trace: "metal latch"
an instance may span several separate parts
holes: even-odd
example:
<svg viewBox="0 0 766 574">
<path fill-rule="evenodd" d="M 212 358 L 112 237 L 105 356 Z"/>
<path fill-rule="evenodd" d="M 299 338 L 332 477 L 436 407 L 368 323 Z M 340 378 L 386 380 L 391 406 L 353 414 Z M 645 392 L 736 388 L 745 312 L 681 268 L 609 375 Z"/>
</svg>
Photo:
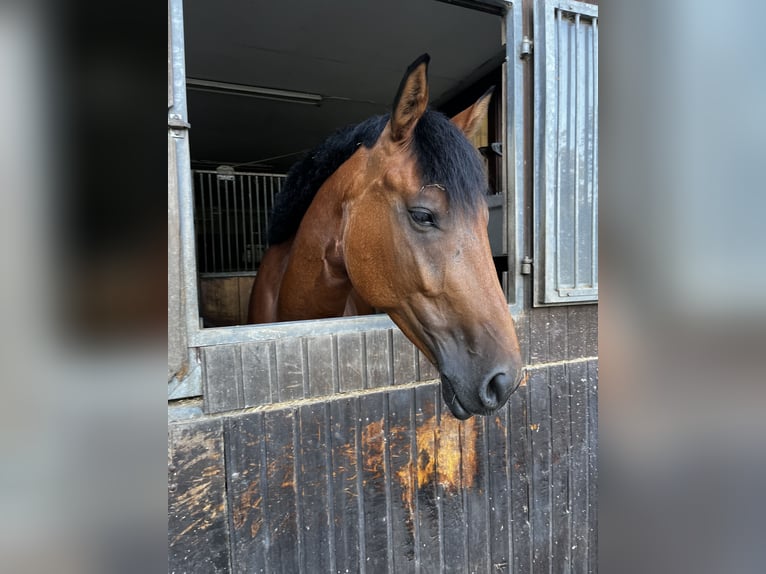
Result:
<svg viewBox="0 0 766 574">
<path fill-rule="evenodd" d="M 168 127 L 171 131 L 173 138 L 183 138 L 185 131 L 190 130 L 190 124 L 184 120 L 180 115 L 176 114 L 172 114 L 168 116 Z"/>
<path fill-rule="evenodd" d="M 524 59 L 530 56 L 532 52 L 533 44 L 532 40 L 528 36 L 524 35 L 521 41 L 520 50 L 520 58 Z"/>
<path fill-rule="evenodd" d="M 527 256 L 522 259 L 520 269 L 520 275 L 530 275 L 532 271 L 532 267 L 533 259 Z"/>
</svg>

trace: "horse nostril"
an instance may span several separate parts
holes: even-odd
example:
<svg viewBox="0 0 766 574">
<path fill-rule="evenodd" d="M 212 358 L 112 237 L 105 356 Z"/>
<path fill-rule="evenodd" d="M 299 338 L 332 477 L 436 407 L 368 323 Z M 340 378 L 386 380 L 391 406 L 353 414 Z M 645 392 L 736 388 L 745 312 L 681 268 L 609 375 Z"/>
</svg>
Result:
<svg viewBox="0 0 766 574">
<path fill-rule="evenodd" d="M 485 408 L 491 410 L 495 410 L 501 407 L 505 402 L 513 390 L 514 386 L 514 380 L 505 373 L 498 373 L 491 378 L 483 387 L 479 393 L 481 401 Z"/>
</svg>

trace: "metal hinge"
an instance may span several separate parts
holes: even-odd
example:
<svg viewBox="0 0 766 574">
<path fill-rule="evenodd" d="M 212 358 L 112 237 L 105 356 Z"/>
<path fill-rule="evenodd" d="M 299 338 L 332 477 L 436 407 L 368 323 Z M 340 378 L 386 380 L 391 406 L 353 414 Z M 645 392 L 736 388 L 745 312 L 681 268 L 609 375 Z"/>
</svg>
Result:
<svg viewBox="0 0 766 574">
<path fill-rule="evenodd" d="M 171 131 L 172 136 L 175 138 L 181 138 L 185 137 L 185 132 L 190 129 L 190 124 L 184 120 L 180 115 L 176 114 L 172 114 L 168 116 L 168 127 Z"/>
<path fill-rule="evenodd" d="M 533 44 L 532 40 L 528 36 L 524 35 L 521 41 L 520 50 L 520 58 L 524 59 L 528 57 L 532 54 Z"/>
<path fill-rule="evenodd" d="M 532 269 L 533 259 L 527 256 L 522 259 L 520 267 L 520 275 L 531 275 Z"/>
</svg>

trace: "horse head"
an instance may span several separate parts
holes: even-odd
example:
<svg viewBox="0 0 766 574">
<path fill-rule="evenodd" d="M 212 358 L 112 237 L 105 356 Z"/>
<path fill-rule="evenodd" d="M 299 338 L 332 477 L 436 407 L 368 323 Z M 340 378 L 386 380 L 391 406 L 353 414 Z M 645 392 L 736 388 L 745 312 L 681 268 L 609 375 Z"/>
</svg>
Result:
<svg viewBox="0 0 766 574">
<path fill-rule="evenodd" d="M 343 167 L 342 177 L 348 179 L 342 217 L 342 255 L 353 289 L 369 304 L 386 313 L 440 371 L 444 401 L 455 416 L 463 420 L 475 414 L 490 414 L 504 405 L 521 380 L 522 362 L 514 324 L 495 271 L 487 232 L 486 177 L 479 155 L 468 140 L 481 123 L 487 111 L 491 92 L 451 120 L 428 108 L 427 55 L 422 56 L 408 68 L 396 96 L 390 118 L 376 143 L 370 148 L 361 147 Z"/>
</svg>

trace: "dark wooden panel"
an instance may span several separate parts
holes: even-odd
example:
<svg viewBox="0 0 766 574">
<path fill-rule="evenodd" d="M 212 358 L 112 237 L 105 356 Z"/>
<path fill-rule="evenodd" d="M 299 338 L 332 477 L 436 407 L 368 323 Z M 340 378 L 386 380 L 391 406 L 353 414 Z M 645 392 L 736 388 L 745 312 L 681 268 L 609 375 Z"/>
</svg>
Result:
<svg viewBox="0 0 766 574">
<path fill-rule="evenodd" d="M 331 529 L 332 522 L 330 515 L 327 449 L 329 445 L 325 415 L 326 404 L 314 404 L 299 408 L 299 450 L 296 454 L 297 468 L 297 490 L 298 502 L 301 512 L 301 534 L 303 539 L 302 572 L 334 572 L 335 568 L 332 547 L 334 536 Z"/>
<path fill-rule="evenodd" d="M 203 348 L 203 356 L 205 373 L 204 406 L 206 412 L 213 413 L 240 408 L 244 406 L 244 392 L 242 388 L 242 363 L 239 345 L 222 345 Z"/>
<path fill-rule="evenodd" d="M 589 543 L 588 548 L 588 572 L 595 573 L 598 569 L 598 497 L 597 493 L 598 473 L 598 463 L 597 459 L 598 445 L 598 415 L 597 411 L 598 401 L 597 385 L 598 377 L 598 361 L 588 361 L 588 368 L 588 413 L 588 480 L 587 484 L 589 505 L 588 524 Z"/>
<path fill-rule="evenodd" d="M 391 330 L 392 336 L 393 374 L 393 384 L 397 385 L 410 383 L 417 381 L 417 358 L 416 349 L 412 343 L 397 329 Z"/>
<path fill-rule="evenodd" d="M 388 392 L 388 413 L 389 427 L 387 432 L 390 455 L 388 476 L 389 482 L 392 535 L 391 543 L 393 560 L 394 572 L 411 572 L 415 570 L 416 560 L 416 533 L 415 528 L 417 513 L 417 477 L 412 455 L 412 444 L 415 431 L 413 426 L 415 389 Z"/>
<path fill-rule="evenodd" d="M 364 388 L 365 369 L 364 366 L 364 337 L 362 333 L 342 333 L 337 336 L 338 344 L 339 389 L 341 393 Z"/>
<path fill-rule="evenodd" d="M 207 420 L 169 425 L 168 510 L 168 566 L 170 572 L 195 574 L 199 572 L 224 573 L 230 572 L 229 553 L 229 538 L 227 514 L 222 424 L 220 420 Z"/>
<path fill-rule="evenodd" d="M 438 430 L 436 437 L 437 496 L 441 503 L 443 559 L 442 563 L 444 572 L 468 572 L 467 540 L 466 535 L 467 525 L 465 490 L 473 487 L 474 471 L 470 466 L 472 461 L 462 459 L 465 455 L 472 456 L 463 447 L 467 441 L 472 445 L 474 441 L 467 437 L 463 426 L 468 426 L 472 434 L 476 421 L 474 417 L 464 423 L 455 419 L 447 409 L 438 402 L 437 411 Z"/>
<path fill-rule="evenodd" d="M 333 401 L 330 405 L 330 425 L 332 452 L 332 511 L 334 522 L 334 542 L 336 569 L 340 572 L 359 572 L 366 561 L 363 543 L 363 520 L 361 512 L 363 499 L 360 493 L 362 480 L 359 461 L 360 455 L 357 439 L 358 412 L 356 399 L 349 398 Z"/>
<path fill-rule="evenodd" d="M 568 348 L 568 332 L 567 327 L 568 307 L 552 307 L 549 309 L 548 322 L 548 327 L 545 332 L 548 338 L 548 354 L 545 362 L 554 362 L 566 360 Z"/>
<path fill-rule="evenodd" d="M 571 512 L 572 522 L 571 539 L 572 571 L 578 573 L 588 572 L 589 520 L 588 483 L 589 463 L 588 426 L 588 366 L 585 362 L 573 363 L 568 366 L 571 401 L 571 421 L 570 432 L 571 448 L 570 453 L 571 477 Z"/>
<path fill-rule="evenodd" d="M 388 564 L 388 543 L 389 519 L 387 508 L 385 461 L 387 454 L 387 443 L 385 435 L 385 394 L 375 394 L 358 397 L 361 421 L 360 436 L 360 443 L 362 459 L 362 491 L 364 514 L 364 523 L 365 569 L 369 572 L 385 572 Z"/>
<path fill-rule="evenodd" d="M 567 368 L 561 364 L 548 369 L 550 385 L 551 449 L 550 493 L 551 499 L 551 567 L 553 572 L 564 572 L 570 569 L 571 561 L 571 505 L 569 487 L 571 478 L 570 437 L 571 430 L 569 376 Z"/>
<path fill-rule="evenodd" d="M 550 312 L 549 308 L 540 308 L 530 310 L 529 323 L 529 364 L 544 363 L 548 361 L 549 353 L 548 329 L 550 328 Z"/>
<path fill-rule="evenodd" d="M 532 497 L 530 509 L 533 560 L 534 570 L 548 572 L 550 567 L 551 538 L 549 534 L 551 523 L 550 509 L 551 503 L 550 494 L 551 442 L 550 398 L 548 372 L 545 368 L 531 371 L 528 384 L 530 395 L 529 427 L 530 431 L 532 459 L 531 478 L 531 491 Z"/>
<path fill-rule="evenodd" d="M 494 573 L 511 572 L 509 547 L 510 531 L 509 519 L 510 511 L 510 440 L 510 430 L 508 426 L 508 405 L 500 411 L 486 420 L 487 430 L 485 434 L 486 472 L 488 480 L 487 513 L 487 532 L 489 544 L 490 571 Z"/>
<path fill-rule="evenodd" d="M 274 368 L 276 360 L 274 356 L 274 345 L 270 343 L 251 343 L 241 345 L 244 407 L 257 406 L 270 403 L 272 399 L 272 386 L 275 379 Z"/>
<path fill-rule="evenodd" d="M 436 368 L 420 351 L 416 351 L 418 356 L 419 380 L 424 381 L 432 380 L 438 378 L 439 374 Z"/>
<path fill-rule="evenodd" d="M 597 355 L 598 351 L 598 305 L 580 305 L 566 308 L 568 313 L 568 337 L 569 347 L 568 358 L 573 359 L 585 357 L 593 357 Z"/>
<path fill-rule="evenodd" d="M 269 545 L 267 551 L 267 558 L 273 569 L 279 572 L 299 572 L 302 553 L 301 539 L 298 535 L 299 521 L 296 502 L 294 429 L 295 413 L 291 410 L 264 412 L 264 432 L 266 452 L 266 473 L 267 491 L 264 495 L 266 503 L 266 512 L 269 518 Z"/>
<path fill-rule="evenodd" d="M 376 330 L 365 332 L 366 372 L 366 388 L 375 388 L 393 385 L 393 380 L 391 358 L 391 354 L 389 346 L 389 330 Z"/>
<path fill-rule="evenodd" d="M 270 542 L 271 525 L 269 521 L 274 519 L 265 511 L 269 487 L 266 478 L 266 463 L 265 438 L 262 413 L 254 413 L 243 416 L 225 419 L 226 455 L 226 463 L 232 546 L 232 562 L 235 572 L 270 572 L 267 552 Z"/>
<path fill-rule="evenodd" d="M 438 385 L 428 385 L 415 388 L 415 438 L 416 472 L 418 485 L 417 494 L 417 527 L 419 542 L 418 548 L 420 557 L 421 572 L 425 574 L 438 573 L 442 571 L 442 543 L 441 502 L 439 498 L 436 458 L 436 443 L 438 430 L 436 409 L 441 397 Z"/>
<path fill-rule="evenodd" d="M 468 572 L 490 572 L 489 519 L 489 494 L 488 459 L 486 417 L 474 417 L 473 422 L 467 421 L 461 424 L 461 442 L 462 478 L 464 490 L 467 529 L 465 530 Z"/>
<path fill-rule="evenodd" d="M 305 363 L 304 356 L 303 339 L 293 338 L 291 339 L 281 339 L 276 342 L 276 376 L 279 392 L 279 401 L 287 401 L 305 397 L 304 379 Z"/>
<path fill-rule="evenodd" d="M 337 365 L 332 335 L 308 338 L 307 345 L 308 381 L 308 395 L 312 397 L 327 396 L 335 393 L 337 372 Z"/>
<path fill-rule="evenodd" d="M 522 358 L 523 365 L 529 364 L 530 356 L 530 328 L 529 324 L 530 320 L 530 311 L 527 311 L 514 317 L 514 323 L 520 347 Z"/>
<path fill-rule="evenodd" d="M 532 465 L 531 454 L 529 410 L 529 379 L 521 383 L 518 389 L 511 397 L 510 402 L 509 421 L 511 453 L 510 478 L 511 482 L 510 519 L 512 564 L 511 572 L 532 572 L 532 559 L 530 521 L 531 504 L 530 469 Z"/>
</svg>

